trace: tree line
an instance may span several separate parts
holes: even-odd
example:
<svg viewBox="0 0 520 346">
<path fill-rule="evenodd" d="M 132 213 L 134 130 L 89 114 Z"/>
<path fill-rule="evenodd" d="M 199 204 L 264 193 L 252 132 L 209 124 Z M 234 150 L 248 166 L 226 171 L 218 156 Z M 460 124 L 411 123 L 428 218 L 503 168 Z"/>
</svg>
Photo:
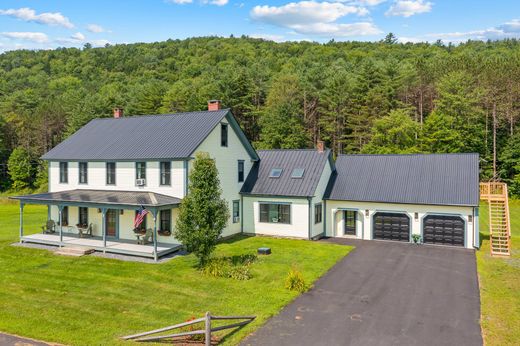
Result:
<svg viewBox="0 0 520 346">
<path fill-rule="evenodd" d="M 112 116 L 113 107 L 124 107 L 126 116 L 204 110 L 209 99 L 221 99 L 225 107 L 231 108 L 248 137 L 258 149 L 311 147 L 321 138 L 336 155 L 343 153 L 431 153 L 478 152 L 481 156 L 481 179 L 492 179 L 496 160 L 496 177 L 509 183 L 513 194 L 520 195 L 520 136 L 518 129 L 520 106 L 520 42 L 513 39 L 486 42 L 470 41 L 456 46 L 442 43 L 399 44 L 391 34 L 379 42 L 292 42 L 278 43 L 245 37 L 231 38 L 204 37 L 161 42 L 106 46 L 102 48 L 64 48 L 42 51 L 19 50 L 0 54 L 0 167 L 8 167 L 9 174 L 2 178 L 2 189 L 20 189 L 45 186 L 46 169 L 37 158 L 94 118 Z"/>
</svg>

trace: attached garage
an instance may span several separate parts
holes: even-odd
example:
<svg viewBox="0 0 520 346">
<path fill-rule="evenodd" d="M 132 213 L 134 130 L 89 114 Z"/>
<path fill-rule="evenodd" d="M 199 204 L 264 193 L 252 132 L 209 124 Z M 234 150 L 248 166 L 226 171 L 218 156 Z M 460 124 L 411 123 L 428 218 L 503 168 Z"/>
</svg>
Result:
<svg viewBox="0 0 520 346">
<path fill-rule="evenodd" d="M 397 213 L 379 212 L 373 215 L 373 239 L 380 240 L 387 240 L 409 242 L 410 240 L 410 219 L 405 213 Z"/>
<path fill-rule="evenodd" d="M 336 161 L 336 171 L 332 178 L 324 197 L 327 217 L 325 235 L 335 237 L 353 237 L 366 240 L 382 240 L 406 243 L 415 242 L 453 247 L 478 248 L 479 188 L 479 154 L 412 154 L 410 155 L 339 155 Z M 345 210 L 355 211 L 356 218 L 347 218 Z M 355 231 L 349 231 L 352 224 L 356 226 Z"/>
<path fill-rule="evenodd" d="M 465 247 L 465 222 L 460 216 L 440 215 L 426 215 L 423 221 L 423 242 L 427 244 L 432 244 L 456 246 Z"/>
</svg>

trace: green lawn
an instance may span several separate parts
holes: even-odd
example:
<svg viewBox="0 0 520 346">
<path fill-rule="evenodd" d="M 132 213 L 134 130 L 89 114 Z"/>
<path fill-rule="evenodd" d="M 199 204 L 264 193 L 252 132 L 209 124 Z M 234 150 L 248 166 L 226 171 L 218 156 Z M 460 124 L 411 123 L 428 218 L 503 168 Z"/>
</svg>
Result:
<svg viewBox="0 0 520 346">
<path fill-rule="evenodd" d="M 482 325 L 484 340 L 486 345 L 518 345 L 520 338 L 520 200 L 510 200 L 510 212 L 512 231 L 512 258 L 499 258 L 491 257 L 489 253 L 488 214 L 487 205 L 483 204 L 480 210 L 480 225 L 481 237 L 483 241 L 481 250 L 477 252 L 478 273 L 480 282 Z"/>
<path fill-rule="evenodd" d="M 348 247 L 308 241 L 254 237 L 242 237 L 218 246 L 217 255 L 230 255 L 254 253 L 259 246 L 270 246 L 274 252 L 271 256 L 263 257 L 252 265 L 253 280 L 243 281 L 202 276 L 194 267 L 196 262 L 193 256 L 178 257 L 164 264 L 149 264 L 126 262 L 89 256 L 80 258 L 59 257 L 47 251 L 9 246 L 18 238 L 18 204 L 1 203 L 0 211 L 0 331 L 53 342 L 77 345 L 123 344 L 117 337 L 182 322 L 194 316 L 200 317 L 208 310 L 219 315 L 258 315 L 256 321 L 224 339 L 224 344 L 235 344 L 296 297 L 297 293 L 284 289 L 284 279 L 290 267 L 295 264 L 301 271 L 308 282 L 313 282 L 350 251 Z M 24 211 L 25 229 L 37 231 L 46 219 L 46 207 L 27 205 Z"/>
</svg>

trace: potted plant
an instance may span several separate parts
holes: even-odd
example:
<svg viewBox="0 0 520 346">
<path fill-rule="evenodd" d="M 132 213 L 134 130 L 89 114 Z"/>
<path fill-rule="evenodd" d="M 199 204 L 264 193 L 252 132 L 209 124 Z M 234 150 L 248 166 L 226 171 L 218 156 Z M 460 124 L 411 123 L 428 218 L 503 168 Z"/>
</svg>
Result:
<svg viewBox="0 0 520 346">
<path fill-rule="evenodd" d="M 414 244 L 418 245 L 421 244 L 422 237 L 420 236 L 422 235 L 416 234 L 412 234 L 412 239 Z"/>
</svg>

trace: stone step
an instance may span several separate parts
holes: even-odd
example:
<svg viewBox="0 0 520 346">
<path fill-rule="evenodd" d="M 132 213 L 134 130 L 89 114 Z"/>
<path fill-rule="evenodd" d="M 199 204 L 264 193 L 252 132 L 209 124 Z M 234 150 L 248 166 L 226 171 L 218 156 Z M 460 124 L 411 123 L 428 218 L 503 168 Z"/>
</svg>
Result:
<svg viewBox="0 0 520 346">
<path fill-rule="evenodd" d="M 63 247 L 56 251 L 55 250 L 55 254 L 69 256 L 73 256 L 78 257 L 91 254 L 91 253 L 95 252 L 95 249 L 86 247 L 72 246 L 68 246 L 70 247 Z"/>
</svg>

